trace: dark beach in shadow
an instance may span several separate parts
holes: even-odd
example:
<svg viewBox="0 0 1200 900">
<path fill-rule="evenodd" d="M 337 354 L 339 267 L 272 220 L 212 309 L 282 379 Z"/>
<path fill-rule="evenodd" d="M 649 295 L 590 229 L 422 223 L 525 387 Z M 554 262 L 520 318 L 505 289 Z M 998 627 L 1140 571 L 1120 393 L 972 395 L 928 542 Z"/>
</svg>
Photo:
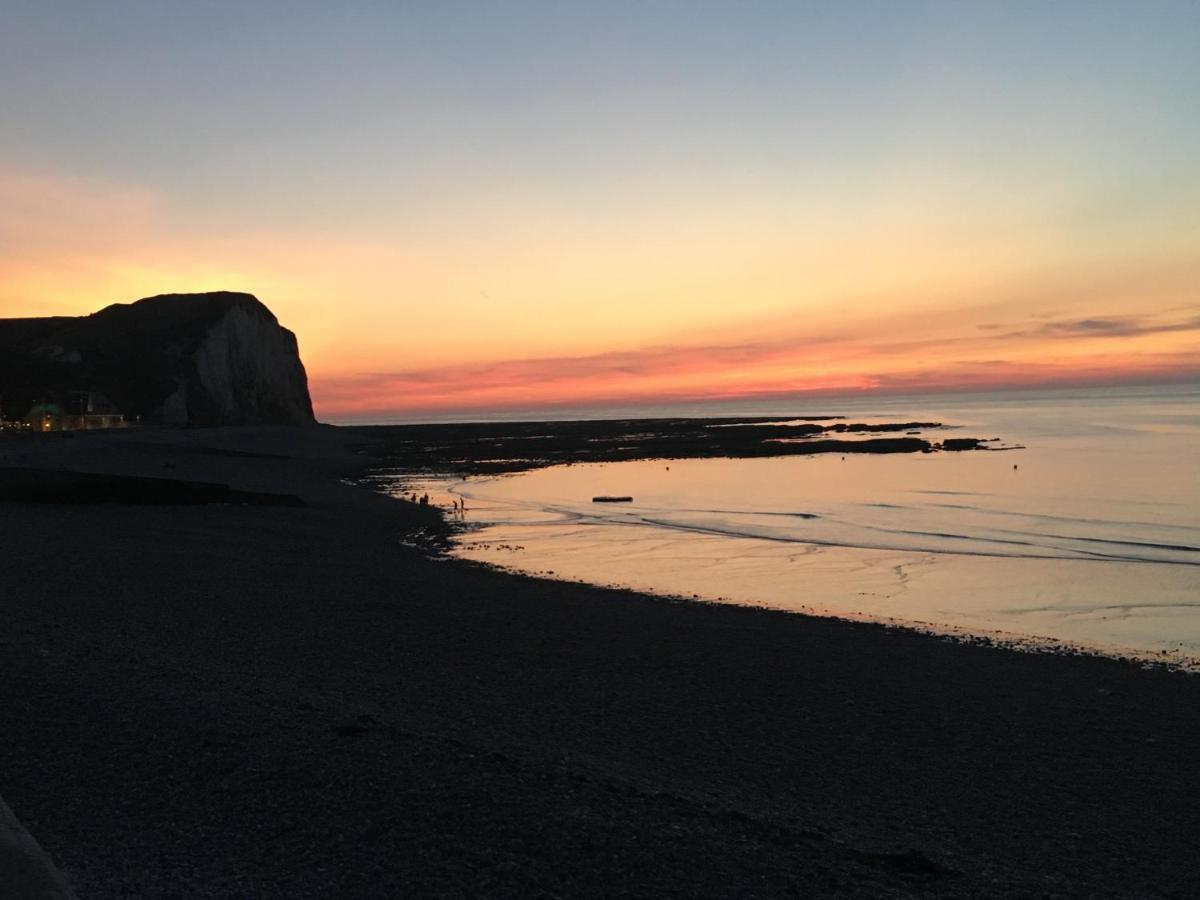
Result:
<svg viewBox="0 0 1200 900">
<path fill-rule="evenodd" d="M 390 453 L 363 430 L 275 428 L 5 438 L 2 465 L 222 484 L 235 493 L 215 502 L 138 503 L 128 496 L 71 504 L 24 496 L 1 500 L 0 793 L 84 897 L 709 896 L 1195 896 L 1200 890 L 1194 852 L 1200 809 L 1194 754 L 1200 743 L 1200 678 L 1100 657 L 1034 654 L 955 642 L 884 626 L 666 599 L 504 573 L 442 557 L 432 549 L 445 526 L 434 509 L 389 500 L 351 482 Z M 438 443 L 413 433 L 414 451 L 433 461 Z M 301 504 L 265 505 L 263 495 L 298 497 Z M 478 459 L 517 457 L 510 446 Z"/>
</svg>

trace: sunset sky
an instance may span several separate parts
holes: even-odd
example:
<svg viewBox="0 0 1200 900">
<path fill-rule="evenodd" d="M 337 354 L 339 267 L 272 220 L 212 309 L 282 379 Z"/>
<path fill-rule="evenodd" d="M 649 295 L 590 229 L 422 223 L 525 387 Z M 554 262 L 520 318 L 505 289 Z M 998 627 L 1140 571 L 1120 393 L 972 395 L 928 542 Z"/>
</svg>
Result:
<svg viewBox="0 0 1200 900">
<path fill-rule="evenodd" d="M 222 289 L 252 291 L 298 334 L 319 418 L 344 421 L 465 411 L 788 395 L 813 391 L 911 391 L 1075 383 L 1200 379 L 1200 2 L 565 3 L 222 3 L 6 1 L 0 31 L 0 316 L 79 314 L 151 294 Z"/>
</svg>

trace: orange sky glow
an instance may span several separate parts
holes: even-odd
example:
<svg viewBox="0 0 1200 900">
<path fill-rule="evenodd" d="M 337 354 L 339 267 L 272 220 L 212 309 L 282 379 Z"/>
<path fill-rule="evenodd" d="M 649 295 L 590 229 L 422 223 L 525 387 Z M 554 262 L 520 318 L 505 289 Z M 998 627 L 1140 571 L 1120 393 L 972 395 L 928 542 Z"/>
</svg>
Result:
<svg viewBox="0 0 1200 900">
<path fill-rule="evenodd" d="M 566 233 L 557 246 L 537 230 L 505 235 L 498 245 L 467 253 L 449 235 L 429 234 L 423 241 L 334 239 L 287 230 L 178 235 L 166 226 L 170 202 L 145 189 L 98 186 L 53 177 L 0 173 L 0 309 L 7 315 L 84 314 L 107 304 L 168 290 L 240 289 L 258 294 L 299 337 L 319 417 L 338 422 L 537 407 L 623 405 L 826 393 L 911 392 L 1133 381 L 1177 381 L 1200 377 L 1200 255 L 1188 231 L 1104 234 L 1075 247 L 1031 217 L 993 233 L 897 212 L 892 220 L 819 232 L 811 222 L 791 231 L 772 221 L 749 223 L 740 231 L 719 220 L 678 233 L 662 222 L 631 239 L 590 242 Z"/>
</svg>

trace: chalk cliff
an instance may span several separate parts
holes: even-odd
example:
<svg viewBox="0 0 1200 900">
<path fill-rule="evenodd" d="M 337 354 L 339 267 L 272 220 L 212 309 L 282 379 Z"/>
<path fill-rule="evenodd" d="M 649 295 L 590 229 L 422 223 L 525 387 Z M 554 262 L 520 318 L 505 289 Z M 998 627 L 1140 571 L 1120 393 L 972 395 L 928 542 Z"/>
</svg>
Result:
<svg viewBox="0 0 1200 900">
<path fill-rule="evenodd" d="M 162 295 L 127 304 L 117 304 L 80 318 L 0 319 L 0 402 L 5 416 L 20 417 L 34 401 L 65 398 L 80 392 L 102 392 L 127 418 L 150 423 L 176 425 L 311 424 L 314 420 L 306 377 L 294 333 L 282 327 L 268 308 L 250 294 L 230 292 Z"/>
</svg>

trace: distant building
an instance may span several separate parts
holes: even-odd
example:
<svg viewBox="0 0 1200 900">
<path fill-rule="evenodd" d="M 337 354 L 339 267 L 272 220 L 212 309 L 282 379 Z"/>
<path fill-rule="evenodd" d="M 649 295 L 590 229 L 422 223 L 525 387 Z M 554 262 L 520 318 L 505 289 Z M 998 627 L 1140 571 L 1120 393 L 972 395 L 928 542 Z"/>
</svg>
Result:
<svg viewBox="0 0 1200 900">
<path fill-rule="evenodd" d="M 64 425 L 68 415 L 60 404 L 48 401 L 42 401 L 33 405 L 25 416 L 25 423 L 31 429 L 37 431 L 60 431 L 65 430 Z"/>
<path fill-rule="evenodd" d="M 122 428 L 126 427 L 128 423 L 120 411 L 103 393 L 92 391 L 81 395 L 79 399 L 82 412 L 75 418 L 74 427 L 81 429 L 101 429 Z"/>
<path fill-rule="evenodd" d="M 101 392 L 75 392 L 65 402 L 41 401 L 32 406 L 24 420 L 30 430 L 46 432 L 53 431 L 90 430 L 125 428 L 129 423 L 112 402 Z"/>
<path fill-rule="evenodd" d="M 11 414 L 13 407 L 11 401 L 0 395 L 0 431 L 18 431 L 25 430 L 27 426 L 24 418 L 10 418 L 5 414 Z"/>
</svg>

